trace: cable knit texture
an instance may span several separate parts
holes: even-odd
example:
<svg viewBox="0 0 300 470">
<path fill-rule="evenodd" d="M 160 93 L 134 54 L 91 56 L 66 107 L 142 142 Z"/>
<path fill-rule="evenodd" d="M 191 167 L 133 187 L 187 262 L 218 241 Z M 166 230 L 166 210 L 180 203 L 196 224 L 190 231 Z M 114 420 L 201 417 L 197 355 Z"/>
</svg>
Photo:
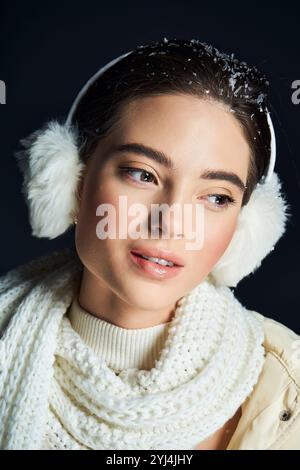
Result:
<svg viewBox="0 0 300 470">
<path fill-rule="evenodd" d="M 79 334 L 86 344 L 90 346 L 96 354 L 102 358 L 110 368 L 114 369 L 116 372 L 126 368 L 149 369 L 154 366 L 159 353 L 167 337 L 169 322 L 160 324 L 150 327 L 134 329 L 128 329 L 120 327 L 102 319 L 94 316 L 81 307 L 76 295 L 67 314 L 73 329 Z"/>
<path fill-rule="evenodd" d="M 1 365 L 0 390 L 0 441 L 2 449 L 166 449 L 191 450 L 225 424 L 248 397 L 258 380 L 264 361 L 264 334 L 260 321 L 237 300 L 229 287 L 214 285 L 210 275 L 177 302 L 173 318 L 169 323 L 166 338 L 153 367 L 148 370 L 128 366 L 118 372 L 75 331 L 66 313 L 78 293 L 82 270 L 82 265 L 74 248 L 68 248 L 39 258 L 10 271 L 0 279 L 0 330 L 2 334 L 0 351 Z"/>
</svg>

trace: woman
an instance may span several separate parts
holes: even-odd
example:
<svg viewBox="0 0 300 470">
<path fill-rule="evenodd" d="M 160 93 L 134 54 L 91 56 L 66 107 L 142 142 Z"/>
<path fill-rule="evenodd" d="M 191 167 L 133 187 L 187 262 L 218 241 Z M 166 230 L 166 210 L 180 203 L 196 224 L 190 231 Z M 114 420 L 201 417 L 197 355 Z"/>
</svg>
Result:
<svg viewBox="0 0 300 470">
<path fill-rule="evenodd" d="M 26 149 L 15 154 L 24 176 L 23 192 L 28 204 L 33 235 L 54 239 L 76 223 L 75 247 L 52 253 L 12 270 L 1 278 L 0 292 L 2 373 L 1 384 L 1 448 L 6 449 L 300 449 L 299 364 L 299 336 L 284 325 L 242 306 L 230 288 L 256 269 L 284 232 L 288 214 L 279 179 L 274 171 L 275 145 L 272 123 L 267 104 L 267 80 L 257 69 L 200 41 L 164 40 L 138 48 L 108 63 L 90 79 L 76 98 L 64 124 L 53 121 L 21 142 Z M 182 223 L 184 214 L 171 210 L 176 204 L 179 209 L 188 207 L 187 224 Z"/>
</svg>

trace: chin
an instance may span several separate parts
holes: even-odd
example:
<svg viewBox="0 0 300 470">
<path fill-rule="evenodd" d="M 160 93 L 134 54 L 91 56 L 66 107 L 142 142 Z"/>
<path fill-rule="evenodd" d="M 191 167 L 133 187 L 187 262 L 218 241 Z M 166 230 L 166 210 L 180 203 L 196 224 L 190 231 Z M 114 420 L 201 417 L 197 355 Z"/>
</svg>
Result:
<svg viewBox="0 0 300 470">
<path fill-rule="evenodd" d="M 141 285 L 143 284 L 135 282 L 127 289 L 125 285 L 123 291 L 126 295 L 122 295 L 122 299 L 126 299 L 127 303 L 131 305 L 137 309 L 153 311 L 156 310 L 162 310 L 167 308 L 175 304 L 178 299 L 178 291 L 172 294 L 168 295 L 167 291 L 165 286 L 152 286 L 148 284 Z"/>
</svg>

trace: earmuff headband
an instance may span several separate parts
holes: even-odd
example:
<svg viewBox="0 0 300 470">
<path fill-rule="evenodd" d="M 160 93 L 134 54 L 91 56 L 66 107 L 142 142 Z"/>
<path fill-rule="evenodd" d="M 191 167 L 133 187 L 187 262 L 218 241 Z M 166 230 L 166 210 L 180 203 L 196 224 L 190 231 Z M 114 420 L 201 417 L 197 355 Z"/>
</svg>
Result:
<svg viewBox="0 0 300 470">
<path fill-rule="evenodd" d="M 66 119 L 65 124 L 67 126 L 71 125 L 72 119 L 78 105 L 81 99 L 85 94 L 91 85 L 108 69 L 113 66 L 113 65 L 134 51 L 130 51 L 125 53 L 110 61 L 98 70 L 86 83 L 79 92 L 74 100 Z M 271 152 L 268 170 L 264 179 L 264 182 L 269 182 L 273 173 L 275 165 L 276 157 L 276 140 L 274 128 L 270 113 L 268 110 L 266 110 L 268 123 L 269 125 L 271 136 L 271 142 L 270 144 L 271 148 Z"/>
</svg>

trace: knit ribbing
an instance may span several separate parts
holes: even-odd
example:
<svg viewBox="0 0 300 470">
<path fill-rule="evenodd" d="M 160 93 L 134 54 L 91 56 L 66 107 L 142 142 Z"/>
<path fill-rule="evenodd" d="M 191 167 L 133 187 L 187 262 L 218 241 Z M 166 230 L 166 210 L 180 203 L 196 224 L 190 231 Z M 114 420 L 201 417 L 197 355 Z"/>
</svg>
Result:
<svg viewBox="0 0 300 470">
<path fill-rule="evenodd" d="M 94 316 L 80 306 L 77 295 L 73 301 L 67 314 L 73 328 L 81 337 L 94 351 L 98 355 L 106 362 L 108 366 L 117 371 L 127 368 L 148 369 L 154 366 L 155 361 L 166 339 L 170 322 L 163 323 L 150 327 L 135 329 L 128 329 L 120 327 L 102 319 Z"/>
</svg>

